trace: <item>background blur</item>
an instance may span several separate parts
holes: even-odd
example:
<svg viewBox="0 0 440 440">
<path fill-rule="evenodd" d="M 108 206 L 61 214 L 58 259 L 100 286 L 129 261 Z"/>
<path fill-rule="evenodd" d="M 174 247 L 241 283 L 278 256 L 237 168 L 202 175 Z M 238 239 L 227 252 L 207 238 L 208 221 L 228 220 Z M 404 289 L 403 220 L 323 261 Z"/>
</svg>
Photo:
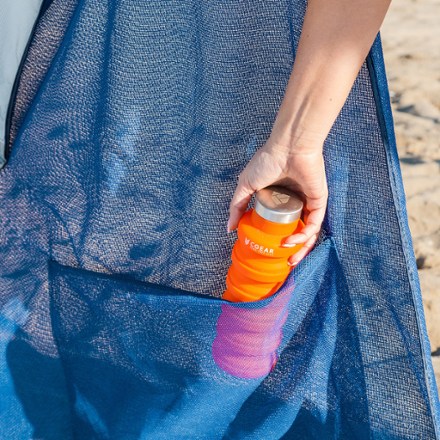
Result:
<svg viewBox="0 0 440 440">
<path fill-rule="evenodd" d="M 405 188 L 410 226 L 412 234 L 421 284 L 426 318 L 438 388 L 440 389 L 440 188 L 440 0 L 394 0 L 382 28 L 382 39 L 393 109 L 397 142 Z"/>
</svg>

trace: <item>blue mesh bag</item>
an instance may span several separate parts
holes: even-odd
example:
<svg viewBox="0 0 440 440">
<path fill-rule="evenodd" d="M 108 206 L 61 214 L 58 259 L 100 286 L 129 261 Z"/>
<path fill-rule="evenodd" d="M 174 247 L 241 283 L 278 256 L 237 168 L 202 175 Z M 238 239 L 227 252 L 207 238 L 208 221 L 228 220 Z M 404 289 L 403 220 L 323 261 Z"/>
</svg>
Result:
<svg viewBox="0 0 440 440">
<path fill-rule="evenodd" d="M 240 172 L 268 138 L 292 68 L 306 5 L 304 0 L 257 1 L 135 0 L 44 0 L 18 75 L 11 102 L 7 131 L 6 164 L 0 172 L 0 439 L 32 439 L 425 439 L 439 439 L 439 406 L 415 262 L 408 225 L 381 48 L 378 37 L 328 138 L 324 149 L 330 196 L 322 233 L 316 247 L 292 272 L 273 297 L 252 303 L 233 304 L 221 299 L 235 235 L 225 233 L 229 205 Z"/>
</svg>

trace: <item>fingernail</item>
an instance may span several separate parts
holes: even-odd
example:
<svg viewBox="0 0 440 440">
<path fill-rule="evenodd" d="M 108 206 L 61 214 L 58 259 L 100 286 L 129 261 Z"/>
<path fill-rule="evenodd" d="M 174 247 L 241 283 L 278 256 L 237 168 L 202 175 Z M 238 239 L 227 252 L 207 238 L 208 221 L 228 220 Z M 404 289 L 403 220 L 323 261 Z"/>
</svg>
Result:
<svg viewBox="0 0 440 440">
<path fill-rule="evenodd" d="M 293 237 L 289 237 L 285 242 L 280 245 L 283 247 L 290 247 L 288 248 L 294 247 L 298 244 L 302 243 L 306 240 L 304 240 L 304 236 L 295 236 Z"/>
<path fill-rule="evenodd" d="M 291 263 L 289 260 L 287 264 L 292 267 L 295 267 L 298 263 L 299 262 L 295 262 Z"/>
<path fill-rule="evenodd" d="M 292 248 L 296 246 L 296 244 L 287 242 L 283 243 L 280 245 L 283 247 Z"/>
</svg>

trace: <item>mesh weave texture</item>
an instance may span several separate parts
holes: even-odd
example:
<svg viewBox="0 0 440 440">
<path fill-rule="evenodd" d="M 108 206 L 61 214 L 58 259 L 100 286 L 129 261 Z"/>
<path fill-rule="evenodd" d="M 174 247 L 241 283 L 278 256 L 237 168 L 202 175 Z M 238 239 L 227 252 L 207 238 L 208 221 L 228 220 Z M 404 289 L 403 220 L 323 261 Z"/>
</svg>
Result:
<svg viewBox="0 0 440 440">
<path fill-rule="evenodd" d="M 439 438 L 439 408 L 414 257 L 411 245 L 380 44 L 377 40 L 324 147 L 330 198 L 320 243 L 292 273 L 272 299 L 235 306 L 221 300 L 235 235 L 225 233 L 229 204 L 241 170 L 268 137 L 292 69 L 306 5 L 302 0 L 242 0 L 201 2 L 196 0 L 58 0 L 46 1 L 22 69 L 10 127 L 8 164 L 0 172 L 0 437 L 13 440 L 34 439 L 432 439 Z"/>
</svg>

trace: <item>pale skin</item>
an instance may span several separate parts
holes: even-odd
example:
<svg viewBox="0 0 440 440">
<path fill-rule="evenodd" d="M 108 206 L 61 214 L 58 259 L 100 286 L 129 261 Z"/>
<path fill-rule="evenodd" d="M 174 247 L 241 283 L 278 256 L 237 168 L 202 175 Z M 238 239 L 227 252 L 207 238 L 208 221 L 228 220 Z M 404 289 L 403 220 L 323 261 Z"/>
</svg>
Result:
<svg viewBox="0 0 440 440">
<path fill-rule="evenodd" d="M 255 154 L 241 173 L 229 209 L 228 232 L 235 230 L 254 192 L 269 185 L 276 184 L 288 187 L 301 194 L 305 202 L 304 217 L 306 226 L 302 231 L 286 238 L 281 246 L 292 247 L 303 242 L 303 247 L 287 261 L 289 265 L 296 266 L 313 247 L 318 237 L 327 207 L 328 191 L 323 156 L 323 144 L 332 126 L 347 98 L 358 73 L 381 26 L 391 0 L 309 0 L 293 69 L 269 138 Z"/>
</svg>

